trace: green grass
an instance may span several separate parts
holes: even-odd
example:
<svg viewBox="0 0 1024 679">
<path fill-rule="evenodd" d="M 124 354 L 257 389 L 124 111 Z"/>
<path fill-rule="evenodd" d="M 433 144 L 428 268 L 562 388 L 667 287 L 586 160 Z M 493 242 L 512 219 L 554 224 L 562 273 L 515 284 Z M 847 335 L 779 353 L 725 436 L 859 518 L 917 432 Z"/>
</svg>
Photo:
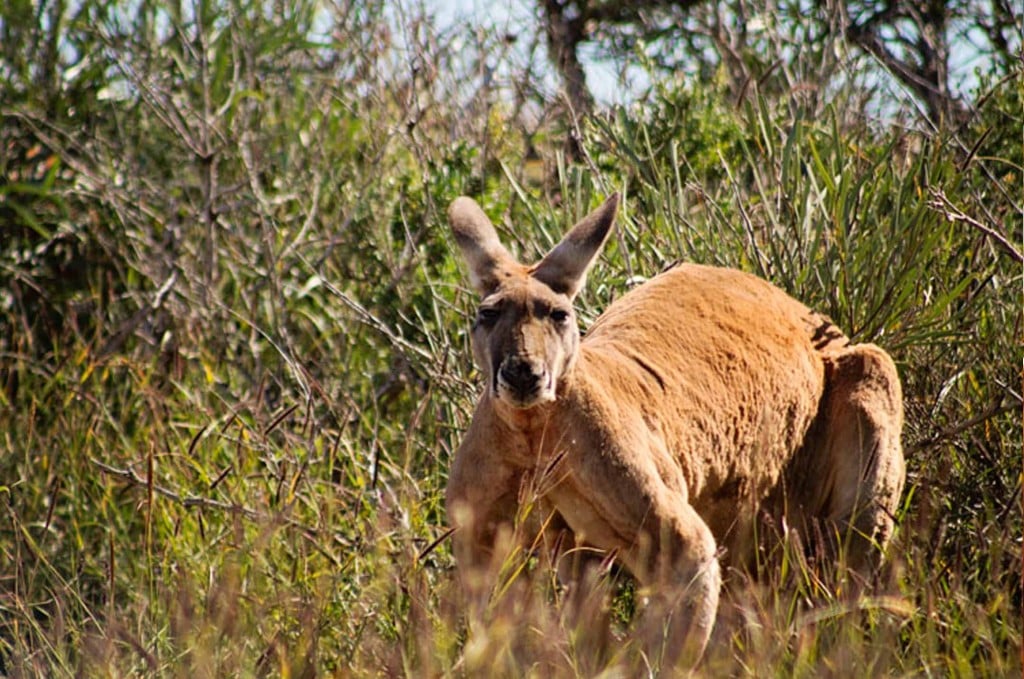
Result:
<svg viewBox="0 0 1024 679">
<path fill-rule="evenodd" d="M 10 676 L 639 676 L 645 664 L 630 630 L 637 599 L 628 575 L 612 568 L 595 574 L 592 595 L 572 611 L 541 556 L 511 552 L 496 590 L 472 602 L 455 586 L 442 499 L 449 461 L 472 414 L 478 380 L 470 360 L 467 328 L 474 304 L 443 217 L 449 200 L 465 192 L 477 198 L 524 260 L 546 250 L 572 222 L 614 189 L 626 196 L 617 232 L 580 299 L 585 323 L 625 290 L 677 259 L 738 267 L 764 276 L 833 318 L 859 341 L 877 341 L 896 358 L 906 391 L 908 486 L 887 568 L 872 591 L 852 600 L 793 552 L 757 582 L 734 573 L 701 674 L 708 676 L 1017 676 L 1021 670 L 1021 521 L 1020 332 L 1022 166 L 1020 73 L 990 93 L 971 128 L 924 134 L 763 99 L 737 109 L 719 91 L 663 86 L 655 100 L 586 122 L 581 163 L 562 158 L 559 125 L 546 122 L 530 134 L 550 163 L 545 181 L 528 179 L 523 168 L 524 129 L 510 105 L 472 96 L 473 62 L 444 42 L 424 42 L 414 57 L 439 69 L 409 81 L 395 45 L 376 33 L 387 21 L 378 11 L 336 16 L 338 35 L 310 40 L 313 6 L 268 19 L 253 4 L 210 18 L 208 60 L 187 46 L 195 33 L 161 35 L 161 22 L 122 25 L 98 3 L 84 4 L 101 17 L 89 25 L 71 22 L 67 39 L 131 61 L 133 69 L 64 71 L 61 106 L 47 108 L 12 76 L 3 105 L 0 269 L 0 663 Z M 119 72 L 126 98 L 100 98 L 100 88 Z M 500 36 L 483 35 L 480 56 L 502 50 Z M 115 50 L 116 29 L 133 37 Z"/>
</svg>

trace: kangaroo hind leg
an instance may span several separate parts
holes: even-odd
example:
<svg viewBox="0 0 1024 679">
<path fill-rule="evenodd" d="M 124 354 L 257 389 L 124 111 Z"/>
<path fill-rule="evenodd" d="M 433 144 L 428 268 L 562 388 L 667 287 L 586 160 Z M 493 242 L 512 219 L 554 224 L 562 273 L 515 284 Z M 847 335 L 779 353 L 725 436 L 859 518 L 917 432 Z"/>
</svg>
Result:
<svg viewBox="0 0 1024 679">
<path fill-rule="evenodd" d="M 871 577 L 893 532 L 895 518 L 905 479 L 905 468 L 900 439 L 903 416 L 901 387 L 894 363 L 887 353 L 872 343 L 852 346 L 825 355 L 826 377 L 826 400 L 823 411 L 825 418 L 821 429 L 825 482 L 816 517 L 822 521 L 832 557 L 843 556 L 847 567 L 865 578 Z"/>
</svg>

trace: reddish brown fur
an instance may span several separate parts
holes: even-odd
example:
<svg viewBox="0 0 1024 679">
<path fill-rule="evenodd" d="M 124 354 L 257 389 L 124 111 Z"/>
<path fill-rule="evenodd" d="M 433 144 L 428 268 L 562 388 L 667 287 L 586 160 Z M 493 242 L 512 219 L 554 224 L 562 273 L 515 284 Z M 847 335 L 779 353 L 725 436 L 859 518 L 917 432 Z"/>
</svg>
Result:
<svg viewBox="0 0 1024 679">
<path fill-rule="evenodd" d="M 767 282 L 739 271 L 687 264 L 666 271 L 615 301 L 579 342 L 574 320 L 558 321 L 551 310 L 568 306 L 607 236 L 618 199 L 614 198 L 574 229 L 551 255 L 534 267 L 519 266 L 500 245 L 486 217 L 466 198 L 452 204 L 451 220 L 489 314 L 474 326 L 474 353 L 489 382 L 452 466 L 448 491 L 449 516 L 458 528 L 455 553 L 464 572 L 484 569 L 502 533 L 509 531 L 519 505 L 524 479 L 532 481 L 538 504 L 551 510 L 576 541 L 611 552 L 649 589 L 653 610 L 672 619 L 665 662 L 684 655 L 691 663 L 700 655 L 714 621 L 720 583 L 719 564 L 748 566 L 756 548 L 754 532 L 759 510 L 767 509 L 800 531 L 822 521 L 842 535 L 854 528 L 849 562 L 867 572 L 892 532 L 892 517 L 903 485 L 903 462 L 899 439 L 903 415 L 898 378 L 890 357 L 873 345 L 852 346 L 834 325 Z"/>
</svg>

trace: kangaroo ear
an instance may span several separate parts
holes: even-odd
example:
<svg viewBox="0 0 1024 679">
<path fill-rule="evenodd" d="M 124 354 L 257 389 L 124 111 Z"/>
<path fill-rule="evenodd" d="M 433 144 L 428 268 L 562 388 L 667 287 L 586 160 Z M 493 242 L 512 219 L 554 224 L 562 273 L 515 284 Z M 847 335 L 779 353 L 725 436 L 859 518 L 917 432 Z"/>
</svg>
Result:
<svg viewBox="0 0 1024 679">
<path fill-rule="evenodd" d="M 598 208 L 573 227 L 563 238 L 559 244 L 545 256 L 532 273 L 533 277 L 548 285 L 554 291 L 574 298 L 585 282 L 587 272 L 599 254 L 611 231 L 619 200 L 619 193 L 614 193 Z"/>
<path fill-rule="evenodd" d="M 498 285 L 502 273 L 517 265 L 515 260 L 501 243 L 491 222 L 479 206 L 473 199 L 464 196 L 453 200 L 448 211 L 448 218 L 457 242 L 469 267 L 470 277 L 473 287 L 483 296 L 490 294 Z"/>
</svg>

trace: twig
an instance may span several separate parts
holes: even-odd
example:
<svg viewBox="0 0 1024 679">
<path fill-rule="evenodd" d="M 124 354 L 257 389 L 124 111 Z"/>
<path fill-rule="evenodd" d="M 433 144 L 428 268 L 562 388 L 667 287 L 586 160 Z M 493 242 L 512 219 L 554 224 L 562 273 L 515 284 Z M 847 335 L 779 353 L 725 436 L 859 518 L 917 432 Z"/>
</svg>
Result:
<svg viewBox="0 0 1024 679">
<path fill-rule="evenodd" d="M 265 516 L 256 511 L 234 503 L 228 503 L 198 496 L 185 497 L 173 491 L 153 483 L 152 489 L 155 493 L 186 507 L 198 507 L 217 510 L 240 515 L 253 520 L 272 517 Z M 103 471 L 111 475 L 135 485 L 148 487 L 149 483 L 130 469 L 117 468 L 95 459 L 91 459 L 92 463 Z"/>
<path fill-rule="evenodd" d="M 929 189 L 932 197 L 927 206 L 942 213 L 947 219 L 965 223 L 990 237 L 1007 253 L 1019 263 L 1024 263 L 1024 255 L 1000 233 L 993 228 L 984 224 L 968 215 L 958 208 L 949 200 L 941 189 L 933 187 Z"/>
<path fill-rule="evenodd" d="M 940 432 L 936 435 L 917 442 L 906 450 L 909 455 L 936 445 L 953 438 L 959 434 L 1007 412 L 1018 408 L 1020 404 L 1004 404 L 1001 398 L 984 411 L 978 415 L 956 424 L 947 429 Z"/>
<path fill-rule="evenodd" d="M 428 555 L 442 543 L 446 539 L 454 533 L 456 529 L 455 527 L 449 527 L 418 554 L 416 558 L 417 563 L 422 563 Z"/>
<path fill-rule="evenodd" d="M 263 513 L 239 504 L 220 501 L 200 496 L 185 496 L 140 477 L 131 469 L 114 467 L 92 457 L 91 462 L 105 473 L 127 482 L 132 485 L 152 489 L 153 493 L 170 500 L 187 508 L 194 507 L 219 511 L 240 516 L 258 523 L 282 523 L 301 532 L 315 544 L 314 538 L 321 536 L 321 530 L 280 514 Z M 343 545 L 349 547 L 353 546 L 351 541 L 335 533 L 332 537 Z M 321 553 L 340 566 L 337 559 L 320 548 Z"/>
<path fill-rule="evenodd" d="M 428 351 L 405 339 L 383 321 L 375 316 L 358 302 L 337 287 L 321 276 L 322 283 L 329 292 L 340 300 L 347 307 L 354 312 L 358 320 L 383 336 L 393 345 L 402 349 L 407 353 L 429 360 L 434 360 L 433 355 Z M 300 256 L 301 260 L 312 269 L 312 264 L 304 258 Z"/>
</svg>

